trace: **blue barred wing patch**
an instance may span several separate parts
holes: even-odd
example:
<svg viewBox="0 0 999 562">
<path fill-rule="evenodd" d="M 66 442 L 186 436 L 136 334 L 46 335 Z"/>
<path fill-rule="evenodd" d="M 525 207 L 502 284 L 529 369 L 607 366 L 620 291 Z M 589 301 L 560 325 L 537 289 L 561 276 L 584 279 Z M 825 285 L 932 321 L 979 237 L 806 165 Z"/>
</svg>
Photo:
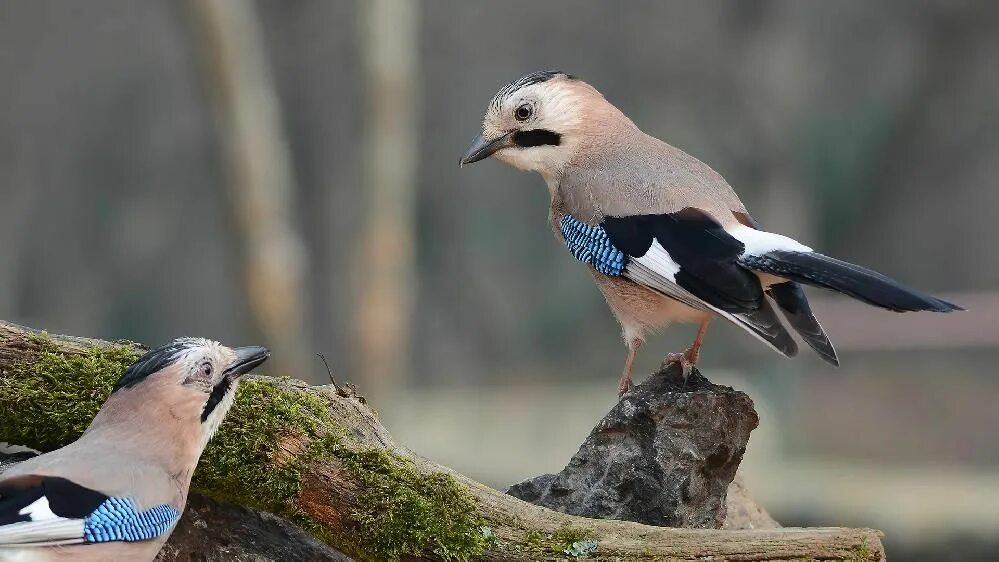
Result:
<svg viewBox="0 0 999 562">
<path fill-rule="evenodd" d="M 569 251 L 577 259 L 592 266 L 600 273 L 611 276 L 618 276 L 622 274 L 629 258 L 613 245 L 604 229 L 600 226 L 592 226 L 578 220 L 567 213 L 560 221 L 560 228 Z"/>
<path fill-rule="evenodd" d="M 110 497 L 84 520 L 84 540 L 89 543 L 98 543 L 116 541 L 139 541 L 153 539 L 163 534 L 179 519 L 180 513 L 173 506 L 162 504 L 140 512 L 132 498 Z"/>
</svg>

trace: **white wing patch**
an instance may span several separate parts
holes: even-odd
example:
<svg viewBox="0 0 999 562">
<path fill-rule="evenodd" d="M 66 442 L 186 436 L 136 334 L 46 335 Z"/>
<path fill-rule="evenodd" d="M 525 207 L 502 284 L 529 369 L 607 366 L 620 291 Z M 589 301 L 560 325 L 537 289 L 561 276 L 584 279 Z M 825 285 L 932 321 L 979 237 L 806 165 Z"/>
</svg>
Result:
<svg viewBox="0 0 999 562">
<path fill-rule="evenodd" d="M 641 257 L 631 259 L 647 267 L 659 275 L 671 281 L 675 281 L 675 275 L 680 271 L 680 265 L 675 262 L 671 256 L 666 250 L 657 240 L 653 240 L 652 244 L 648 251 Z"/>
<path fill-rule="evenodd" d="M 83 542 L 83 531 L 85 522 L 81 519 L 70 519 L 58 516 L 52 511 L 47 497 L 43 496 L 19 511 L 18 515 L 27 516 L 32 520 L 0 526 L 0 552 L 5 548 L 18 547 L 26 548 L 48 546 L 64 544 L 75 544 Z M 7 560 L 4 556 L 0 555 L 0 560 Z"/>
<path fill-rule="evenodd" d="M 745 245 L 744 254 L 748 255 L 761 256 L 773 251 L 812 252 L 812 248 L 804 245 L 788 237 L 782 235 L 759 230 L 743 225 L 739 225 L 725 231 Z"/>
<path fill-rule="evenodd" d="M 47 497 L 43 496 L 32 503 L 20 510 L 18 515 L 26 515 L 30 517 L 32 522 L 49 521 L 59 519 L 63 519 L 52 512 Z"/>
<path fill-rule="evenodd" d="M 637 258 L 632 257 L 624 272 L 625 276 L 641 284 L 654 289 L 697 310 L 707 310 L 705 303 L 685 289 L 676 284 L 675 275 L 681 268 L 660 243 L 655 239 L 646 254 Z"/>
<path fill-rule="evenodd" d="M 756 332 L 748 320 L 740 315 L 726 312 L 704 301 L 676 284 L 675 277 L 681 268 L 668 252 L 657 240 L 653 240 L 652 245 L 643 257 L 631 258 L 632 262 L 626 267 L 624 275 L 637 283 L 652 288 L 697 310 L 709 310 L 725 318 L 780 354 L 786 356 L 788 355 Z M 761 231 L 753 231 L 760 234 L 783 239 L 806 250 L 793 250 L 796 251 L 811 251 L 789 238 Z M 766 238 L 757 238 L 755 248 L 766 248 L 767 244 L 760 243 Z M 785 243 L 783 249 L 790 249 L 794 246 Z M 749 234 L 746 239 L 753 240 L 754 234 Z M 749 244 L 743 241 L 749 251 Z"/>
</svg>

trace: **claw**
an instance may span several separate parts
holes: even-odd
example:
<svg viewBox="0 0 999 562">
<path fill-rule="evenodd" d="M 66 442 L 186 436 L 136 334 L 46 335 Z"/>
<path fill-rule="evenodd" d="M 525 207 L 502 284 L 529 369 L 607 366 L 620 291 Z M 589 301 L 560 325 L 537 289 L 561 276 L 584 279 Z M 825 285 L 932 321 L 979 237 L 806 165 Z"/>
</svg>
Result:
<svg viewBox="0 0 999 562">
<path fill-rule="evenodd" d="M 621 398 L 625 394 L 633 390 L 634 386 L 632 379 L 629 377 L 625 378 L 622 378 L 619 383 L 618 393 L 618 397 Z"/>
<path fill-rule="evenodd" d="M 669 353 L 666 357 L 665 363 L 667 366 L 673 364 L 679 364 L 682 370 L 682 373 L 685 381 L 689 376 L 695 364 L 691 359 L 686 352 L 682 353 Z"/>
<path fill-rule="evenodd" d="M 710 319 L 702 321 L 694 341 L 690 347 L 682 353 L 670 353 L 666 356 L 663 367 L 678 363 L 681 367 L 684 382 L 682 387 L 685 389 L 690 375 L 699 358 L 699 353 Z"/>
<path fill-rule="evenodd" d="M 668 366 L 674 364 L 680 364 L 683 379 L 682 389 L 685 389 L 691 373 L 696 363 L 696 357 L 691 358 L 691 350 L 688 350 L 682 353 L 670 353 L 665 357 L 664 366 Z"/>
</svg>

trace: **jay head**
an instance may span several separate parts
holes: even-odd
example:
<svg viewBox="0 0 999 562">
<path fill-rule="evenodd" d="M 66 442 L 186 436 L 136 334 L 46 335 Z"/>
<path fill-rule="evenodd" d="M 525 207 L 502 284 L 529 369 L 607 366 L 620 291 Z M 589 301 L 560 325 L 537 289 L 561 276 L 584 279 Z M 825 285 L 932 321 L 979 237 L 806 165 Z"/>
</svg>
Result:
<svg viewBox="0 0 999 562">
<path fill-rule="evenodd" d="M 488 105 L 479 135 L 458 163 L 464 165 L 492 157 L 520 169 L 538 172 L 549 186 L 552 230 L 573 256 L 585 264 L 622 327 L 628 353 L 619 383 L 620 395 L 631 388 L 631 363 L 648 334 L 677 321 L 700 325 L 695 341 L 685 352 L 667 354 L 667 361 L 679 364 L 685 377 L 696 362 L 709 320 L 720 316 L 787 358 L 797 353 L 797 345 L 776 313 L 825 361 L 838 366 L 837 353 L 809 307 L 801 283 L 835 291 L 878 307 L 897 312 L 918 311 L 950 312 L 960 307 L 904 285 L 874 271 L 818 253 L 791 238 L 762 229 L 724 178 L 700 160 L 640 130 L 634 123 L 590 85 L 564 72 L 542 71 L 526 75 L 501 88 Z"/>
<path fill-rule="evenodd" d="M 264 362 L 270 355 L 265 347 L 245 347 L 232 349 L 206 339 L 182 338 L 142 355 L 127 370 L 86 431 L 74 443 L 17 464 L 0 474 L 0 560 L 152 560 L 175 526 L 185 506 L 190 481 L 203 450 L 231 406 L 239 378 Z"/>
<path fill-rule="evenodd" d="M 170 426 L 162 428 L 165 433 L 180 433 L 189 438 L 196 438 L 197 457 L 214 434 L 233 402 L 239 378 L 263 363 L 269 356 L 269 350 L 262 347 L 242 347 L 233 349 L 211 340 L 200 338 L 179 338 L 168 344 L 147 352 L 128 368 L 94 422 L 117 420 L 130 416 L 167 416 Z M 129 412 L 137 404 L 144 405 L 137 411 Z"/>
<path fill-rule="evenodd" d="M 460 161 L 461 165 L 477 162 L 491 156 L 517 168 L 541 173 L 547 179 L 555 176 L 570 162 L 586 136 L 586 125 L 593 126 L 597 116 L 593 110 L 599 111 L 598 101 L 604 99 L 594 88 L 570 75 L 556 71 L 539 71 L 523 77 L 502 88 L 492 99 L 484 117 L 481 135 L 476 138 Z M 609 109 L 614 108 L 604 102 Z"/>
</svg>

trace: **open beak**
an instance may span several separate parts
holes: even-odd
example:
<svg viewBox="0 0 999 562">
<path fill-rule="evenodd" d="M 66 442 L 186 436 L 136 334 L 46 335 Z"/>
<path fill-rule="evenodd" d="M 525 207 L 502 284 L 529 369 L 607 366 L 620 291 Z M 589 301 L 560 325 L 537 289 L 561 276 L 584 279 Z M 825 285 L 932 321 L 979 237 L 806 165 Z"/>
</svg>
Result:
<svg viewBox="0 0 999 562">
<path fill-rule="evenodd" d="M 227 366 L 224 373 L 226 378 L 236 378 L 248 373 L 266 361 L 270 355 L 270 350 L 264 347 L 252 346 L 235 348 L 236 358 L 231 364 Z"/>
<path fill-rule="evenodd" d="M 487 141 L 481 134 L 476 137 L 459 162 L 459 167 L 485 159 L 501 149 L 509 147 L 513 145 L 512 138 L 512 131 L 495 138 Z"/>
</svg>

